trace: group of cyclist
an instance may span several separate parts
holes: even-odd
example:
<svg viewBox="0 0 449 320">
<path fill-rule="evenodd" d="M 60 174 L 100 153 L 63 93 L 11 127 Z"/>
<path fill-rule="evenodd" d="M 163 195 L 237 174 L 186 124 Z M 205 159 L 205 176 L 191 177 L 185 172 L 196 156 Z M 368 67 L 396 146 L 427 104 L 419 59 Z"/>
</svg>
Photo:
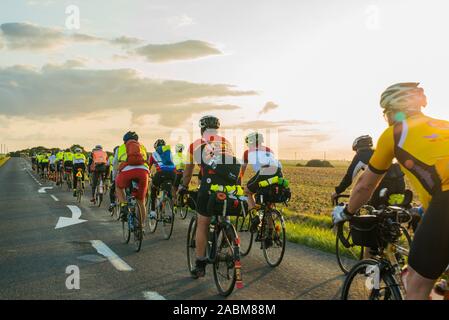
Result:
<svg viewBox="0 0 449 320">
<path fill-rule="evenodd" d="M 449 122 L 428 117 L 421 112 L 427 104 L 427 99 L 419 83 L 397 83 L 387 88 L 382 94 L 380 104 L 389 127 L 381 136 L 375 150 L 372 137 L 367 135 L 358 137 L 352 145 L 356 154 L 346 174 L 331 196 L 334 200 L 350 186 L 359 172 L 364 171 L 353 188 L 348 204 L 335 207 L 332 214 L 333 224 L 349 220 L 364 205 L 368 203 L 374 207 L 391 204 L 392 195 L 405 193 L 405 175 L 417 193 L 425 213 L 415 233 L 408 260 L 410 271 L 407 278 L 407 299 L 427 299 L 435 283 L 449 266 Z M 87 168 L 93 179 L 92 201 L 94 201 L 94 191 L 100 175 L 109 176 L 112 182 L 110 193 L 111 203 L 110 210 L 119 205 L 122 220 L 126 220 L 128 211 L 125 191 L 134 181 L 137 190 L 136 199 L 142 210 L 141 223 L 148 219 L 156 219 L 156 201 L 158 189 L 164 181 L 171 181 L 174 187 L 172 196 L 188 190 L 196 166 L 199 166 L 199 182 L 197 201 L 196 258 L 195 267 L 191 272 L 193 278 L 204 277 L 207 263 L 206 252 L 207 235 L 212 215 L 208 208 L 211 185 L 241 185 L 248 165 L 252 166 L 255 174 L 247 183 L 244 189 L 247 196 L 249 210 L 258 210 L 255 199 L 261 181 L 276 177 L 283 177 L 282 166 L 272 150 L 264 144 L 263 134 L 254 132 L 245 137 L 247 148 L 238 166 L 230 142 L 218 133 L 220 122 L 216 116 L 204 116 L 199 120 L 200 136 L 185 151 L 184 145 L 178 143 L 173 154 L 170 146 L 162 139 L 155 141 L 153 153 L 148 153 L 135 132 L 128 132 L 124 135 L 122 144 L 114 148 L 114 152 L 109 156 L 100 145 L 96 146 L 88 160 L 80 149 L 41 153 L 33 157 L 33 165 L 42 173 L 45 168 L 59 176 L 66 172 L 76 173 L 79 168 L 84 172 Z M 379 197 L 381 189 L 387 189 L 390 195 Z M 149 208 L 146 208 L 148 189 L 150 187 Z M 155 166 L 155 174 L 150 178 L 151 168 Z M 76 180 L 74 177 L 74 195 L 76 195 Z"/>
</svg>

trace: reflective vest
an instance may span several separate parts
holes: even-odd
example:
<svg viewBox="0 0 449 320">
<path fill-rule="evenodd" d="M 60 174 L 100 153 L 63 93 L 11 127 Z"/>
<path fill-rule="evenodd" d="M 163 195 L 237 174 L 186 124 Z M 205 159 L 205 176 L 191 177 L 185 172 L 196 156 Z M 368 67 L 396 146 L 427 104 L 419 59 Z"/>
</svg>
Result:
<svg viewBox="0 0 449 320">
<path fill-rule="evenodd" d="M 101 163 L 106 164 L 107 162 L 107 154 L 105 151 L 101 150 L 96 150 L 92 152 L 92 159 L 94 164 L 99 164 Z"/>
<path fill-rule="evenodd" d="M 186 158 L 182 152 L 178 152 L 180 153 L 175 153 L 173 157 L 173 161 L 176 167 L 176 170 L 180 171 L 185 170 L 186 164 Z"/>
<path fill-rule="evenodd" d="M 85 164 L 86 162 L 86 156 L 85 158 L 84 154 L 79 153 L 81 154 L 74 154 L 73 157 L 73 164 Z"/>
<path fill-rule="evenodd" d="M 126 146 L 125 144 L 122 144 L 117 151 L 117 156 L 118 162 L 119 164 L 123 163 L 127 161 L 127 157 Z M 140 151 L 142 155 L 144 160 L 147 161 L 147 152 L 145 147 L 141 144 L 140 145 Z M 147 162 L 145 162 L 144 166 L 148 167 L 148 166 Z"/>
<path fill-rule="evenodd" d="M 74 154 L 71 152 L 64 152 L 63 157 L 64 162 L 69 161 L 73 161 Z"/>
<path fill-rule="evenodd" d="M 59 161 L 63 159 L 64 153 L 62 152 L 58 152 L 56 155 L 56 161 Z"/>
</svg>

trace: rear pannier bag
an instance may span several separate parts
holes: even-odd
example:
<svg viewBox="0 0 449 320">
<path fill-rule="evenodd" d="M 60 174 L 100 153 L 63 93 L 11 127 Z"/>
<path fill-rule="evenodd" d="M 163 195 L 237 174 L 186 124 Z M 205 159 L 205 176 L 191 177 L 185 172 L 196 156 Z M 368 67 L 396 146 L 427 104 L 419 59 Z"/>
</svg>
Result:
<svg viewBox="0 0 449 320">
<path fill-rule="evenodd" d="M 248 210 L 247 198 L 243 196 L 237 196 L 231 195 L 221 192 L 211 192 L 209 197 L 207 209 L 209 214 L 222 216 L 224 211 L 224 206 L 226 202 L 225 216 L 237 216 L 242 214 L 242 209 L 244 209 L 246 213 Z"/>
</svg>

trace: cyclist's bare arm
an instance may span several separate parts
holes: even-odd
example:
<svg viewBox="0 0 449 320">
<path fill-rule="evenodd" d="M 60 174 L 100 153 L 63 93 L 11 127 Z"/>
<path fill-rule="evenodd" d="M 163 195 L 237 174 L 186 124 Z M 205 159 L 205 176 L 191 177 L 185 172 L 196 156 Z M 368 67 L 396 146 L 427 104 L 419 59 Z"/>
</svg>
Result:
<svg viewBox="0 0 449 320">
<path fill-rule="evenodd" d="M 186 164 L 185 171 L 184 169 L 182 184 L 183 186 L 187 186 L 189 185 L 192 178 L 195 165 L 196 164 Z"/>
<path fill-rule="evenodd" d="M 240 180 L 241 178 L 242 180 L 246 171 L 247 167 L 247 165 L 249 164 L 245 163 L 243 164 L 242 164 L 239 175 Z"/>
<path fill-rule="evenodd" d="M 354 213 L 358 210 L 370 200 L 374 191 L 377 187 L 385 174 L 376 174 L 368 168 L 365 171 L 358 180 L 354 188 L 351 193 L 351 196 L 349 201 L 348 210 L 350 213 Z"/>
</svg>

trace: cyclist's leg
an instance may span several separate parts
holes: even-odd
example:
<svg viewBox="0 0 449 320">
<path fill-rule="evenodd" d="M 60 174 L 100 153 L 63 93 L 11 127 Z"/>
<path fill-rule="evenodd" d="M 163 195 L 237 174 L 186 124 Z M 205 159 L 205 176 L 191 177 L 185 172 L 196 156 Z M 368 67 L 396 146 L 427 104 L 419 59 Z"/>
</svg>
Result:
<svg viewBox="0 0 449 320">
<path fill-rule="evenodd" d="M 150 208 L 151 212 L 154 212 L 155 211 L 155 207 L 157 195 L 158 193 L 158 189 L 161 183 L 161 174 L 160 172 L 156 172 L 153 177 L 151 182 L 150 201 Z"/>
<path fill-rule="evenodd" d="M 434 196 L 426 212 L 422 221 L 415 234 L 411 247 L 409 258 L 410 273 L 407 278 L 407 299 L 413 300 L 419 299 L 423 300 L 428 298 L 433 286 L 435 282 L 445 271 L 449 263 L 449 190 L 438 194 Z"/>
<path fill-rule="evenodd" d="M 141 217 L 140 222 L 142 223 L 145 221 L 146 217 L 146 211 L 145 200 L 147 192 L 148 184 L 148 172 L 147 170 L 139 169 L 135 169 L 133 173 L 134 175 L 134 180 L 135 178 L 138 182 L 138 191 L 136 195 L 136 200 L 137 200 L 139 204 L 141 209 L 142 209 L 140 213 Z"/>
<path fill-rule="evenodd" d="M 95 169 L 93 172 L 93 176 L 92 191 L 92 200 L 96 200 L 93 198 L 95 198 L 96 186 L 97 188 L 100 173 Z"/>
<path fill-rule="evenodd" d="M 246 195 L 247 195 L 248 201 L 248 210 L 254 209 L 255 205 L 255 201 L 254 196 L 257 192 L 258 190 L 259 176 L 260 178 L 259 171 L 256 175 L 249 180 L 244 190 Z"/>
<path fill-rule="evenodd" d="M 206 249 L 208 233 L 209 226 L 211 221 L 211 216 L 207 212 L 207 206 L 209 198 L 209 194 L 206 188 L 204 187 L 199 190 L 198 196 L 198 206 L 197 225 L 195 237 L 196 251 L 196 267 L 191 273 L 194 278 L 203 277 L 205 274 L 205 268 L 207 264 Z"/>
<path fill-rule="evenodd" d="M 127 211 L 128 213 L 127 204 L 125 190 L 131 183 L 132 179 L 131 180 L 132 175 L 131 170 L 129 171 L 122 171 L 117 174 L 116 181 L 116 194 L 120 207 L 120 212 L 122 220 L 126 220 Z"/>
</svg>

